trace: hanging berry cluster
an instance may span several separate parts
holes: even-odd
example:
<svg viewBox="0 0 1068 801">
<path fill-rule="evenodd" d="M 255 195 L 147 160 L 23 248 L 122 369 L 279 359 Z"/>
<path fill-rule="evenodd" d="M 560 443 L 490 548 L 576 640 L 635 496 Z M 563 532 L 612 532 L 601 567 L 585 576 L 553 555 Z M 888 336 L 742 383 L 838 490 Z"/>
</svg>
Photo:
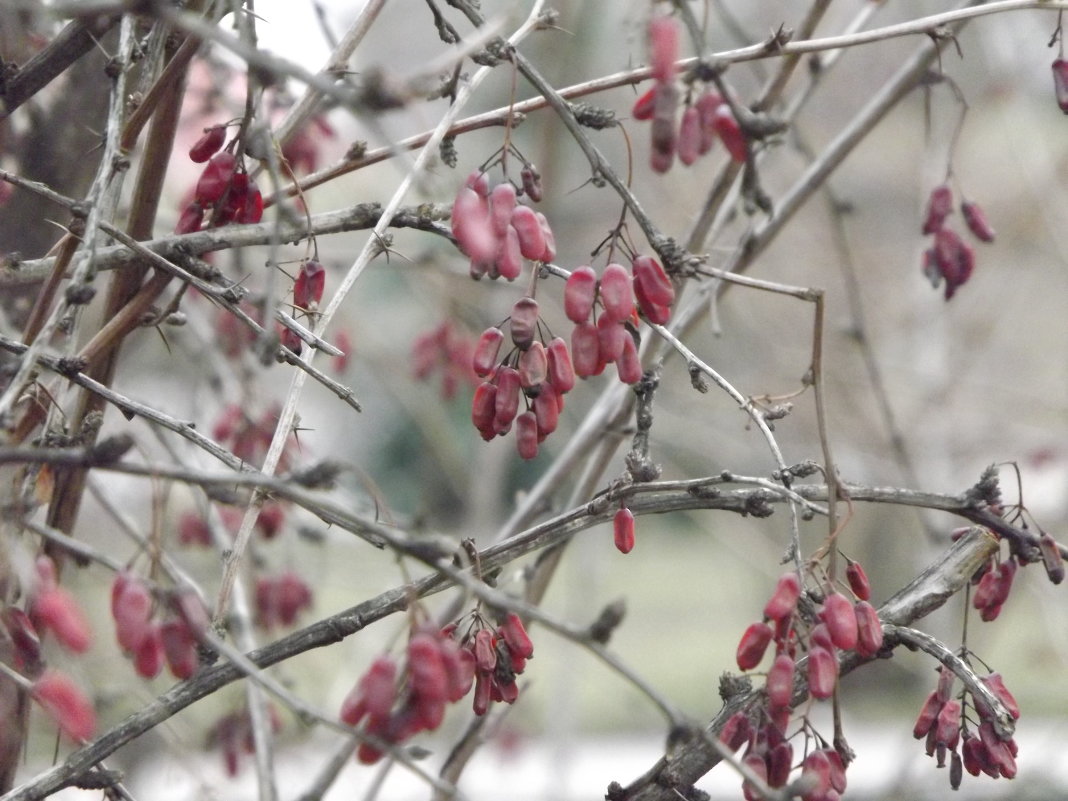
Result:
<svg viewBox="0 0 1068 801">
<path fill-rule="evenodd" d="M 174 678 L 189 679 L 198 670 L 197 633 L 205 630 L 209 623 L 207 615 L 198 598 L 190 592 L 180 592 L 173 598 L 172 607 L 161 622 L 152 620 L 160 610 L 146 582 L 128 570 L 117 573 L 111 592 L 111 613 L 115 623 L 117 640 L 124 653 L 132 657 L 137 674 L 145 678 L 153 678 L 158 675 L 165 660 Z"/>
<path fill-rule="evenodd" d="M 929 197 L 927 214 L 922 231 L 925 235 L 932 234 L 934 238 L 933 246 L 924 252 L 923 272 L 936 289 L 944 279 L 945 283 L 944 295 L 947 301 L 954 295 L 958 287 L 967 282 L 974 270 L 975 258 L 973 249 L 952 229 L 945 227 L 945 221 L 953 210 L 953 194 L 948 184 L 943 184 L 934 188 Z M 964 201 L 961 205 L 961 212 L 969 231 L 979 240 L 986 243 L 994 242 L 995 234 L 980 206 L 972 202 Z"/>
<path fill-rule="evenodd" d="M 192 200 L 181 213 L 174 233 L 183 234 L 234 223 L 255 223 L 261 220 L 264 206 L 262 194 L 255 182 L 246 171 L 243 158 L 239 160 L 230 149 L 222 150 L 226 136 L 225 126 L 219 125 L 205 129 L 201 138 L 189 150 L 189 158 L 195 163 L 207 163 L 195 186 Z M 234 147 L 236 140 L 229 147 Z"/>
<path fill-rule="evenodd" d="M 476 345 L 472 359 L 472 367 L 476 375 L 486 379 L 476 389 L 472 405 L 472 422 L 485 441 L 507 434 L 515 422 L 517 449 L 523 459 L 532 459 L 537 455 L 539 443 L 556 429 L 565 394 L 575 386 L 575 373 L 565 341 L 557 336 L 546 346 L 540 336 L 539 309 L 537 301 L 528 295 L 515 302 L 509 320 L 509 329 L 513 347 L 499 364 L 498 358 L 505 335 L 500 327 L 492 327 L 483 332 Z M 528 408 L 519 413 L 520 396 Z"/>
<path fill-rule="evenodd" d="M 277 626 L 286 627 L 294 625 L 299 614 L 312 606 L 312 592 L 307 582 L 292 570 L 285 570 L 275 576 L 261 576 L 256 579 L 255 596 L 256 623 L 269 631 Z"/>
<path fill-rule="evenodd" d="M 461 251 L 470 258 L 470 276 L 477 280 L 487 276 L 492 279 L 502 277 L 510 281 L 515 280 L 522 273 L 523 259 L 549 263 L 556 257 L 555 237 L 545 215 L 517 202 L 518 190 L 508 179 L 496 185 L 491 191 L 487 174 L 477 171 L 470 174 L 455 197 L 451 220 L 452 232 Z M 526 195 L 535 202 L 541 198 L 540 176 L 532 165 L 527 164 L 522 171 L 522 184 Z"/>
<path fill-rule="evenodd" d="M 709 87 L 694 96 L 692 88 L 687 92 L 686 107 L 679 122 L 677 118 L 681 93 L 676 81 L 676 63 L 679 53 L 679 34 L 677 22 L 671 16 L 653 17 L 649 23 L 648 32 L 649 56 L 655 84 L 637 99 L 632 110 L 633 119 L 651 122 L 651 167 L 655 172 L 664 173 L 671 169 L 676 154 L 684 165 L 690 166 L 711 149 L 717 137 L 723 142 L 733 160 L 745 163 L 748 149 L 746 139 L 729 106 L 720 93 Z"/>
<path fill-rule="evenodd" d="M 981 697 L 962 690 L 958 698 L 952 698 L 956 677 L 948 667 L 942 666 L 937 687 L 926 699 L 914 726 L 913 734 L 916 739 L 925 739 L 927 754 L 936 758 L 938 767 L 945 767 L 947 755 L 950 759 L 950 782 L 953 789 L 959 789 L 964 769 L 974 777 L 984 773 L 993 778 L 1014 778 L 1017 772 L 1016 759 L 1019 750 L 1013 738 L 1001 740 L 994 729 L 994 712 Z M 1019 706 L 999 674 L 995 672 L 981 678 L 982 682 L 1016 721 L 1020 716 Z M 967 713 L 968 698 L 980 721 L 974 732 L 970 726 Z"/>
<path fill-rule="evenodd" d="M 398 666 L 390 656 L 384 655 L 375 660 L 343 702 L 340 715 L 342 722 L 355 727 L 366 719 L 362 732 L 389 744 L 400 744 L 421 731 L 433 731 L 441 725 L 447 703 L 457 703 L 475 687 L 473 706 L 476 715 L 485 714 L 491 701 L 514 703 L 519 693 L 514 677 L 525 669 L 526 660 L 533 656 L 533 646 L 518 616 L 509 612 L 495 630 L 486 626 L 480 614 L 475 611 L 472 623 L 458 640 L 459 625 L 453 624 L 443 629 L 425 625 L 414 630 L 407 647 L 407 668 L 398 687 Z M 361 763 L 372 764 L 381 758 L 383 752 L 373 741 L 363 741 L 355 755 Z"/>
<path fill-rule="evenodd" d="M 853 650 L 866 659 L 878 653 L 883 643 L 883 627 L 869 601 L 870 587 L 861 565 L 851 561 L 847 573 L 850 588 L 857 599 L 855 603 L 836 590 L 826 591 L 814 624 L 806 623 L 797 612 L 803 584 L 796 571 L 782 575 L 763 611 L 763 620 L 750 625 L 741 638 L 736 655 L 738 667 L 747 671 L 759 666 L 772 642 L 775 646 L 775 658 L 766 675 L 764 702 L 759 711 L 759 721 L 754 727 L 746 713 L 737 713 L 725 727 L 720 737 L 732 750 L 747 745 L 743 760 L 774 789 L 786 785 L 793 765 L 793 747 L 785 736 L 791 716 L 799 653 L 807 652 L 805 681 L 810 697 L 821 700 L 832 697 L 838 680 L 838 652 Z M 845 765 L 842 754 L 825 746 L 809 753 L 802 765 L 800 780 L 806 789 L 800 796 L 807 801 L 829 801 L 845 790 Z M 746 798 L 757 798 L 754 788 L 745 788 Z"/>
</svg>

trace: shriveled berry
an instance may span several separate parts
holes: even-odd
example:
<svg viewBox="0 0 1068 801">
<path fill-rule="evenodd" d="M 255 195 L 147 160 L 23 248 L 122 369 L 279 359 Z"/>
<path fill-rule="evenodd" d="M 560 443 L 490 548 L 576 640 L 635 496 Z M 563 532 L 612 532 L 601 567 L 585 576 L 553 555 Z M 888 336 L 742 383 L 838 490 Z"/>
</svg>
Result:
<svg viewBox="0 0 1068 801">
<path fill-rule="evenodd" d="M 475 635 L 473 648 L 477 670 L 488 673 L 493 671 L 497 663 L 497 657 L 493 633 L 488 629 L 480 629 Z"/>
<path fill-rule="evenodd" d="M 537 388 L 547 379 L 547 356 L 545 347 L 538 341 L 534 341 L 528 349 L 519 356 L 517 365 L 520 377 L 520 384 L 523 389 L 530 390 Z"/>
<path fill-rule="evenodd" d="M 641 380 L 643 373 L 640 359 L 634 339 L 629 333 L 625 333 L 623 341 L 623 349 L 616 363 L 618 379 L 625 384 L 634 384 Z"/>
<path fill-rule="evenodd" d="M 506 229 L 504 236 L 499 241 L 499 247 L 493 267 L 498 275 L 511 282 L 520 276 L 522 270 L 522 255 L 519 242 L 519 238 L 515 228 L 510 225 Z"/>
<path fill-rule="evenodd" d="M 613 322 L 622 323 L 630 318 L 634 309 L 634 296 L 632 286 L 632 278 L 628 271 L 621 264 L 611 263 L 605 269 L 600 280 L 600 296 L 604 309 L 605 315 Z"/>
<path fill-rule="evenodd" d="M 981 241 L 989 243 L 995 241 L 996 233 L 990 224 L 983 209 L 976 203 L 967 201 L 962 204 L 961 209 L 966 225 L 974 236 Z"/>
<path fill-rule="evenodd" d="M 534 340 L 539 314 L 538 304 L 532 297 L 524 297 L 516 301 L 512 308 L 510 322 L 510 334 L 514 345 L 521 351 L 528 349 Z"/>
<path fill-rule="evenodd" d="M 1021 714 L 1019 706 L 1016 700 L 1004 683 L 1003 678 L 1000 673 L 994 672 L 982 678 L 983 683 L 987 686 L 994 695 L 1002 704 L 1014 719 L 1019 719 Z"/>
<path fill-rule="evenodd" d="M 772 594 L 764 609 L 764 617 L 768 619 L 778 621 L 792 614 L 800 596 L 800 580 L 797 574 L 793 572 L 787 572 L 780 577 Z"/>
<path fill-rule="evenodd" d="M 951 750 L 955 749 L 959 739 L 961 714 L 961 703 L 954 699 L 944 703 L 935 722 L 935 739 L 937 744 L 942 745 Z"/>
<path fill-rule="evenodd" d="M 528 162 L 521 170 L 521 181 L 524 192 L 533 202 L 540 202 L 542 198 L 543 192 L 541 180 L 541 175 L 534 164 Z"/>
<path fill-rule="evenodd" d="M 622 356 L 625 345 L 625 340 L 630 338 L 630 334 L 622 324 L 613 320 L 606 314 L 602 314 L 597 323 L 600 359 L 608 363 L 614 363 Z"/>
<path fill-rule="evenodd" d="M 489 432 L 489 436 L 484 439 L 492 439 L 495 434 L 494 423 L 496 411 L 496 402 L 497 386 L 489 382 L 484 382 L 476 388 L 472 404 L 472 422 L 481 433 Z"/>
<path fill-rule="evenodd" d="M 315 260 L 309 259 L 302 263 L 293 288 L 293 301 L 295 306 L 300 309 L 308 310 L 317 308 L 321 300 L 325 287 L 325 269 L 321 263 Z"/>
<path fill-rule="evenodd" d="M 632 550 L 635 544 L 635 522 L 633 514 L 627 507 L 621 507 L 614 516 L 613 523 L 614 542 L 616 547 L 621 553 L 626 554 Z"/>
<path fill-rule="evenodd" d="M 761 661 L 773 636 L 773 630 L 767 623 L 758 622 L 750 625 L 743 634 L 736 653 L 736 658 L 739 668 L 744 671 L 755 668 Z"/>
<path fill-rule="evenodd" d="M 204 208 L 194 200 L 183 210 L 176 225 L 174 234 L 183 234 L 192 233 L 200 230 L 203 222 Z"/>
<path fill-rule="evenodd" d="M 493 188 L 489 196 L 491 222 L 493 231 L 497 237 L 503 237 L 510 223 L 512 213 L 516 205 L 516 188 L 510 183 L 506 181 Z"/>
<path fill-rule="evenodd" d="M 205 129 L 202 135 L 190 149 L 189 154 L 190 160 L 196 163 L 202 163 L 206 161 L 219 151 L 225 142 L 226 128 L 222 125 L 217 125 Z"/>
<path fill-rule="evenodd" d="M 511 651 L 525 659 L 532 658 L 534 651 L 533 644 L 519 616 L 513 612 L 508 612 L 502 621 L 499 630 L 505 642 Z"/>
<path fill-rule="evenodd" d="M 670 306 L 674 303 L 675 297 L 674 286 L 660 262 L 651 256 L 642 255 L 635 258 L 633 262 L 634 282 L 636 288 L 640 287 L 644 296 L 651 302 L 661 306 Z"/>
<path fill-rule="evenodd" d="M 953 203 L 952 189 L 946 184 L 942 184 L 932 190 L 929 197 L 926 217 L 922 230 L 923 234 L 933 234 L 941 230 L 948 215 L 952 213 Z"/>
<path fill-rule="evenodd" d="M 854 608 L 857 625 L 858 636 L 856 649 L 859 655 L 866 658 L 873 656 L 878 653 L 882 646 L 884 637 L 883 627 L 873 606 L 868 601 L 859 601 Z"/>
<path fill-rule="evenodd" d="M 937 691 L 932 691 L 925 700 L 918 717 L 914 725 L 913 734 L 914 738 L 921 739 L 925 737 L 933 728 L 944 701 L 940 699 Z"/>
<path fill-rule="evenodd" d="M 1064 562 L 1057 543 L 1047 532 L 1043 531 L 1039 539 L 1039 548 L 1047 575 L 1050 581 L 1055 584 L 1059 584 L 1064 580 L 1065 574 Z"/>
<path fill-rule="evenodd" d="M 518 371 L 511 367 L 503 367 L 498 373 L 494 424 L 499 433 L 504 433 L 509 429 L 518 412 L 520 389 L 520 380 Z"/>
<path fill-rule="evenodd" d="M 597 275 L 590 266 L 580 266 L 573 271 L 565 283 L 564 296 L 564 310 L 568 319 L 575 323 L 583 323 L 587 321 L 592 311 L 597 290 Z"/>
</svg>

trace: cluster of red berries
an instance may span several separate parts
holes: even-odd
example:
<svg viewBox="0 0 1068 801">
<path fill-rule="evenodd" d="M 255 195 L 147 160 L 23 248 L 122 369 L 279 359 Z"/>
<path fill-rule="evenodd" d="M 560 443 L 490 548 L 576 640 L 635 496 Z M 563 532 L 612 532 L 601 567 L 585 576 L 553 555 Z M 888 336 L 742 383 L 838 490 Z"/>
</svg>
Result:
<svg viewBox="0 0 1068 801">
<path fill-rule="evenodd" d="M 165 660 L 174 678 L 189 679 L 198 669 L 197 635 L 209 626 L 207 614 L 198 598 L 191 592 L 179 592 L 173 599 L 172 608 L 162 622 L 153 621 L 158 608 L 150 589 L 141 578 L 125 570 L 116 575 L 111 592 L 111 613 L 115 623 L 117 640 L 123 651 L 132 657 L 136 672 L 144 678 L 153 678 L 158 675 Z"/>
<path fill-rule="evenodd" d="M 207 163 L 194 188 L 192 201 L 186 205 L 179 219 L 174 233 L 183 234 L 233 223 L 255 223 L 261 221 L 264 205 L 262 194 L 255 182 L 248 174 L 243 163 L 229 150 L 221 151 L 226 139 L 226 126 L 217 125 L 205 129 L 202 136 L 189 150 L 189 158 L 195 163 Z"/>
<path fill-rule="evenodd" d="M 496 185 L 491 192 L 487 175 L 476 171 L 469 176 L 457 194 L 453 204 L 451 222 L 452 232 L 461 251 L 470 258 L 470 276 L 477 280 L 485 276 L 493 279 L 501 277 L 511 281 L 521 275 L 523 259 L 550 263 L 556 256 L 555 237 L 545 215 L 517 202 L 519 193 L 515 185 L 506 180 Z M 523 169 L 523 193 L 536 202 L 541 196 L 540 177 L 534 167 L 528 164 Z"/>
<path fill-rule="evenodd" d="M 475 375 L 487 379 L 476 388 L 472 404 L 472 422 L 485 441 L 507 434 L 515 422 L 517 449 L 523 459 L 532 459 L 537 455 L 539 443 L 556 429 L 565 394 L 574 387 L 576 373 L 565 341 L 557 336 L 545 346 L 539 335 L 539 308 L 536 300 L 528 295 L 515 302 L 508 322 L 513 347 L 498 364 L 498 360 L 505 333 L 497 326 L 484 331 L 476 344 L 472 358 L 472 367 Z M 528 409 L 519 413 L 519 396 L 524 398 Z"/>
<path fill-rule="evenodd" d="M 254 596 L 255 600 L 256 622 L 266 630 L 270 630 L 277 626 L 288 627 L 294 625 L 299 614 L 312 606 L 312 593 L 308 584 L 292 570 L 286 570 L 275 576 L 261 576 L 257 578 Z"/>
<path fill-rule="evenodd" d="M 186 511 L 179 518 L 177 529 L 179 543 L 184 546 L 209 547 L 214 543 L 208 522 L 198 512 Z M 287 508 L 282 502 L 272 501 L 264 504 L 258 514 L 254 525 L 257 532 L 266 540 L 273 539 L 281 530 L 285 522 Z M 240 527 L 244 514 L 242 509 L 234 506 L 224 505 L 220 507 L 220 516 L 225 527 L 231 534 L 236 534 Z"/>
<path fill-rule="evenodd" d="M 357 726 L 366 718 L 364 733 L 389 744 L 398 744 L 418 733 L 437 729 L 442 723 L 446 705 L 461 700 L 475 686 L 474 711 L 480 715 L 485 713 L 491 700 L 513 703 L 519 695 L 514 676 L 524 670 L 525 660 L 533 656 L 533 647 L 518 616 L 509 613 L 495 631 L 479 625 L 480 617 L 460 641 L 454 638 L 458 627 L 454 624 L 442 629 L 425 625 L 414 630 L 407 647 L 407 665 L 402 686 L 398 687 L 398 666 L 390 656 L 384 655 L 375 660 L 343 702 L 339 718 L 348 725 Z M 371 740 L 360 743 L 356 756 L 363 764 L 372 764 L 382 757 L 382 749 Z"/>
<path fill-rule="evenodd" d="M 253 754 L 255 747 L 251 716 L 247 708 L 229 713 L 218 720 L 207 734 L 207 748 L 219 748 L 222 753 L 227 774 L 232 777 L 238 774 L 242 754 Z M 282 720 L 274 704 L 267 704 L 267 710 L 273 732 L 278 733 L 282 728 Z"/>
<path fill-rule="evenodd" d="M 1018 566 L 1016 559 L 1011 557 L 998 563 L 993 559 L 986 562 L 972 579 L 976 586 L 972 599 L 972 606 L 979 611 L 982 621 L 991 621 L 997 618 L 1010 592 Z"/>
<path fill-rule="evenodd" d="M 96 728 L 96 716 L 92 701 L 66 673 L 46 666 L 42 649 L 40 635 L 50 630 L 62 647 L 74 653 L 84 653 L 91 643 L 91 633 L 86 619 L 73 596 L 57 585 L 55 565 L 48 556 L 40 556 L 36 564 L 36 575 L 29 606 L 29 614 L 14 606 L 5 606 L 0 614 L 0 624 L 11 647 L 11 667 L 32 682 L 30 695 L 56 723 L 66 736 L 79 743 L 91 738 Z"/>
<path fill-rule="evenodd" d="M 916 739 L 926 739 L 926 754 L 936 758 L 938 767 L 945 767 L 947 754 L 950 758 L 950 781 L 953 789 L 959 788 L 964 770 L 975 777 L 984 772 L 993 778 L 1014 778 L 1017 771 L 1016 760 L 1018 749 L 1014 739 L 1001 740 L 993 727 L 994 713 L 981 698 L 973 696 L 972 705 L 981 719 L 976 733 L 970 729 L 964 712 L 967 695 L 963 691 L 958 699 L 952 698 L 955 675 L 947 666 L 940 669 L 938 685 L 927 697 L 914 726 L 913 734 Z M 1020 718 L 1019 706 L 997 672 L 982 678 L 982 682 L 1015 720 Z"/>
<path fill-rule="evenodd" d="M 684 165 L 689 166 L 711 149 L 717 137 L 722 140 L 732 159 L 745 163 L 747 156 L 747 141 L 729 106 L 718 92 L 710 88 L 693 98 L 688 94 L 686 107 L 679 122 L 677 116 L 680 99 L 680 90 L 675 79 L 679 45 L 678 25 L 672 17 L 661 16 L 651 19 L 648 29 L 648 39 L 654 86 L 638 98 L 631 111 L 635 120 L 651 120 L 651 167 L 655 172 L 664 173 L 671 169 L 676 154 Z"/>
<path fill-rule="evenodd" d="M 479 377 L 471 370 L 474 346 L 470 338 L 458 330 L 450 321 L 446 320 L 430 330 L 419 335 L 412 346 L 412 362 L 414 378 L 426 382 L 436 370 L 441 372 L 441 396 L 448 401 L 453 398 L 462 384 L 477 385 Z"/>
<path fill-rule="evenodd" d="M 947 183 L 934 188 L 929 197 L 927 214 L 922 231 L 925 235 L 934 234 L 934 244 L 924 253 L 923 272 L 936 289 L 944 279 L 945 283 L 945 297 L 947 301 L 954 295 L 958 287 L 967 282 L 974 270 L 975 258 L 973 249 L 952 229 L 945 227 L 945 221 L 953 210 L 953 193 Z M 961 205 L 961 212 L 969 231 L 980 241 L 988 243 L 995 241 L 995 233 L 981 208 L 973 202 L 965 201 Z"/>
<path fill-rule="evenodd" d="M 739 721 L 729 722 L 720 737 L 733 749 L 748 743 L 745 761 L 774 788 L 785 786 L 792 767 L 792 748 L 785 736 L 790 717 L 797 667 L 795 660 L 802 646 L 807 652 L 806 682 L 809 695 L 816 699 L 827 699 L 833 695 L 838 679 L 838 650 L 854 650 L 865 659 L 875 656 L 883 645 L 883 629 L 876 612 L 869 602 L 871 585 L 859 563 L 850 562 L 845 575 L 857 600 L 855 604 L 837 590 L 827 592 L 817 614 L 819 622 L 806 628 L 797 611 L 802 589 L 800 577 L 795 571 L 782 575 L 763 611 L 763 620 L 749 626 L 741 638 L 736 656 L 740 670 L 750 670 L 760 664 L 771 643 L 775 642 L 775 658 L 765 680 L 765 703 L 761 709 L 761 723 L 754 728 L 743 713 L 744 724 Z M 798 794 L 806 801 L 832 801 L 845 789 L 844 764 L 841 755 L 830 748 L 811 752 L 803 764 Z"/>
</svg>

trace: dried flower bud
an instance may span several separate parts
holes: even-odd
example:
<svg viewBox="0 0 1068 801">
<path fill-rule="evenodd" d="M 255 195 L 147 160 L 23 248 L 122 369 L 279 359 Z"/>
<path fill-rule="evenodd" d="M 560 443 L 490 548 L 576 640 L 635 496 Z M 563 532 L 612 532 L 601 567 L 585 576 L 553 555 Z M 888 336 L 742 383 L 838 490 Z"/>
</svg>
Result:
<svg viewBox="0 0 1068 801">
<path fill-rule="evenodd" d="M 767 623 L 759 622 L 750 625 L 743 634 L 737 650 L 736 658 L 739 668 L 744 671 L 755 668 L 761 661 L 773 636 L 773 630 Z"/>
</svg>

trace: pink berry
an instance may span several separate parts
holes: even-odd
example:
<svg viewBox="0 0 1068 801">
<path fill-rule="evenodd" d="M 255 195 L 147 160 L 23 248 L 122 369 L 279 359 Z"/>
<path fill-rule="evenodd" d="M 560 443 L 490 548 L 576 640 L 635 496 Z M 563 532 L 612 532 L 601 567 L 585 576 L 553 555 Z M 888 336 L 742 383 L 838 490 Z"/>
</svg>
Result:
<svg viewBox="0 0 1068 801">
<path fill-rule="evenodd" d="M 627 507 L 622 507 L 616 513 L 613 520 L 614 545 L 621 553 L 626 554 L 633 549 L 635 542 L 635 523 L 633 514 Z"/>
<path fill-rule="evenodd" d="M 593 308 L 597 290 L 597 275 L 590 266 L 580 266 L 573 271 L 565 283 L 564 296 L 564 310 L 568 319 L 575 323 L 583 323 L 588 320 Z"/>
<path fill-rule="evenodd" d="M 648 27 L 648 35 L 651 65 L 653 77 L 658 82 L 668 82 L 674 80 L 675 70 L 675 63 L 678 59 L 679 49 L 679 34 L 678 25 L 674 18 L 665 16 L 659 16 L 650 20 Z"/>
</svg>

